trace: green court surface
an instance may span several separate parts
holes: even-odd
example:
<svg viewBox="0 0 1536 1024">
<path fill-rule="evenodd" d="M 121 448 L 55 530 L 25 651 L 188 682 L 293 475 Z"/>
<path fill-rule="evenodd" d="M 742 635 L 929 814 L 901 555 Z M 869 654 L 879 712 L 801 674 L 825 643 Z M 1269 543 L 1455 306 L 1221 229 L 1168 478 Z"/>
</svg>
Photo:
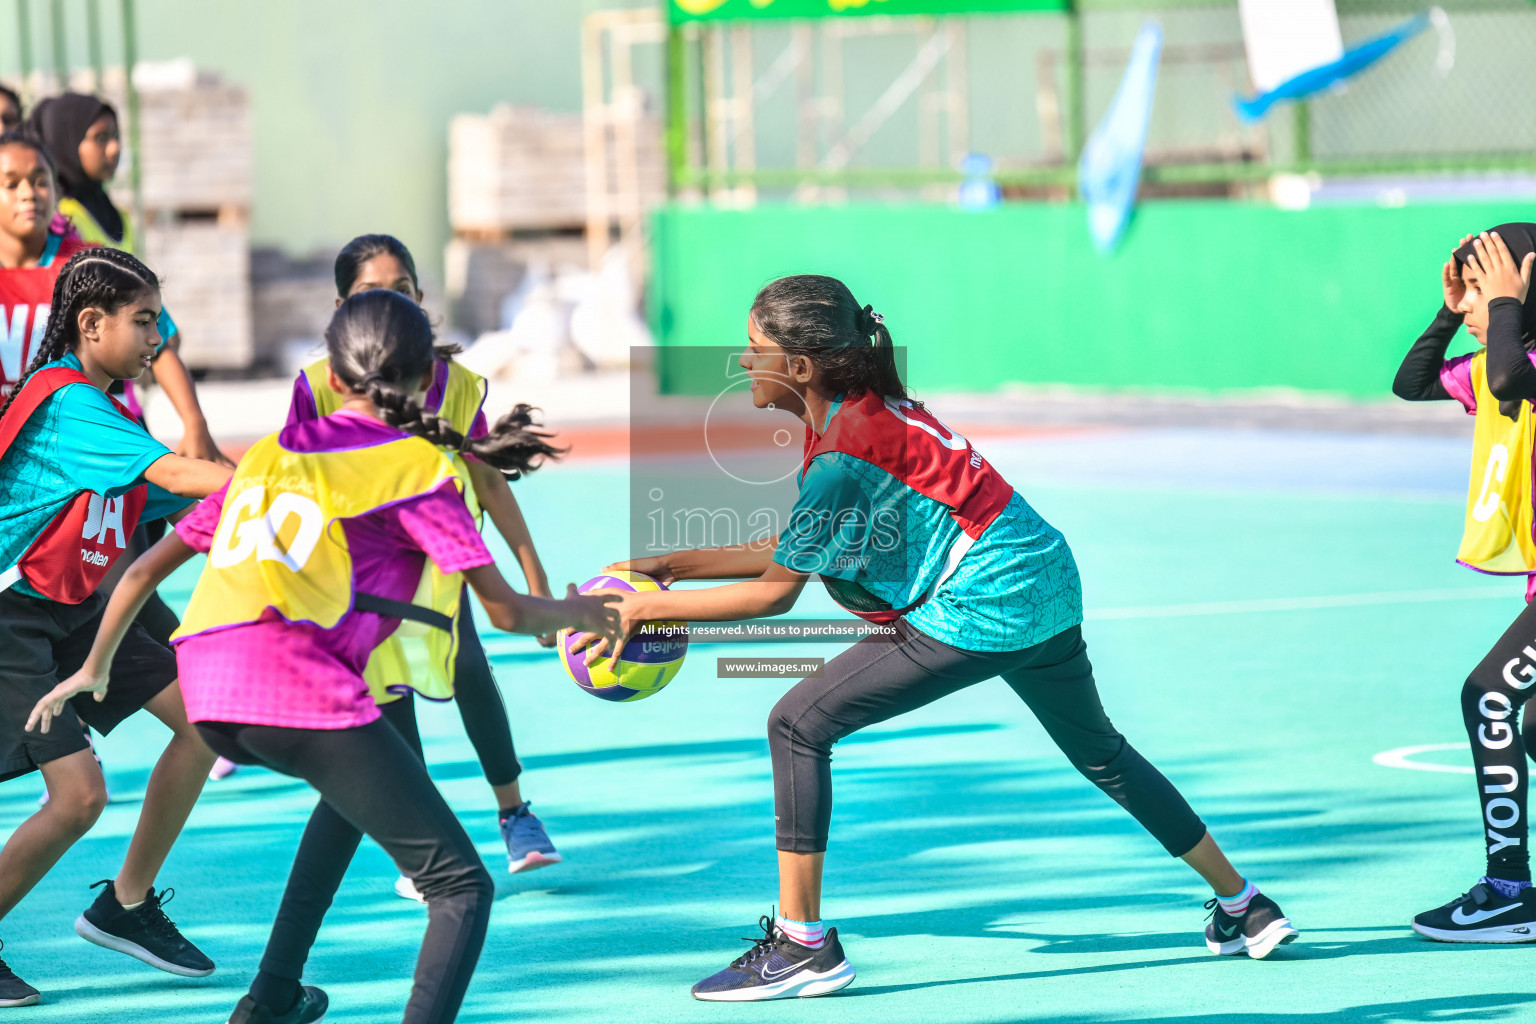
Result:
<svg viewBox="0 0 1536 1024">
<path fill-rule="evenodd" d="M 461 1021 L 1127 1022 L 1347 1022 L 1516 1021 L 1536 1018 L 1533 948 L 1434 945 L 1408 931 L 1410 916 L 1464 892 L 1482 871 L 1478 809 L 1471 774 L 1380 766 L 1373 756 L 1411 746 L 1448 745 L 1407 759 L 1469 771 L 1457 701 L 1461 680 L 1522 606 L 1520 586 L 1456 568 L 1468 446 L 1465 440 L 1179 430 L 1129 430 L 981 445 L 1025 496 L 1070 539 L 1084 576 L 1088 640 L 1107 709 L 1130 740 L 1182 788 L 1243 871 L 1280 902 L 1304 934 L 1263 962 L 1209 956 L 1200 939 L 1208 890 L 1068 765 L 1008 689 L 994 680 L 843 742 L 834 756 L 836 795 L 824 914 L 838 929 L 860 976 L 843 994 L 817 1000 L 731 1005 L 695 1003 L 687 987 L 739 954 L 776 897 L 766 716 L 785 683 L 716 678 L 717 656 L 803 653 L 783 646 L 695 646 L 681 675 L 659 696 L 630 706 L 593 700 L 568 682 L 553 655 L 523 637 L 487 637 L 526 768 L 523 785 L 567 860 L 521 877 L 505 875 L 489 793 L 452 707 L 422 708 L 431 771 L 494 869 L 499 897 L 484 955 Z M 100 744 L 114 800 L 97 827 L 0 927 L 8 962 L 45 994 L 41 1007 L 2 1012 L 24 1021 L 222 1022 L 253 974 L 313 792 L 293 780 L 255 769 L 209 785 L 161 879 L 178 890 L 168 912 L 221 968 L 207 980 L 179 980 L 77 939 L 70 924 L 91 897 L 86 885 L 116 872 L 164 729 L 140 715 Z M 333 1021 L 398 1021 L 425 912 L 392 894 L 393 867 L 365 842 L 323 930 L 306 978 L 330 991 Z M 516 486 L 554 581 L 582 580 L 623 552 L 623 465 L 589 461 L 549 469 Z M 0 815 L 11 828 L 33 809 L 42 784 L 35 775 L 0 788 Z M 825 594 L 807 592 L 799 613 L 827 612 Z M 191 582 L 184 574 L 166 592 L 178 604 Z"/>
</svg>

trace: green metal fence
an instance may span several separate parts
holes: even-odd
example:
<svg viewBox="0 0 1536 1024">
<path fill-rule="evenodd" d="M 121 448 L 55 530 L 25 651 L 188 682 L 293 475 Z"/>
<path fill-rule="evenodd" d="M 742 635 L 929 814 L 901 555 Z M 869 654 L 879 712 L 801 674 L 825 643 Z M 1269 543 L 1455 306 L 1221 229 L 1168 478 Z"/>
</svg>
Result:
<svg viewBox="0 0 1536 1024">
<path fill-rule="evenodd" d="M 1138 28 L 1150 17 L 1162 24 L 1165 40 L 1144 179 L 1151 194 L 1237 195 L 1281 171 L 1331 176 L 1536 172 L 1536 5 L 1529 0 L 1439 0 L 1455 31 L 1457 59 L 1447 75 L 1435 70 L 1438 36 L 1427 31 L 1337 90 L 1306 103 L 1281 105 L 1260 125 L 1241 124 L 1231 104 L 1234 94 L 1251 92 L 1236 0 L 1085 0 L 993 5 L 1040 10 L 938 16 L 881 14 L 897 4 L 841 2 L 844 10 L 867 17 L 784 18 L 833 0 L 775 0 L 765 7 L 731 0 L 670 0 L 674 18 L 667 55 L 668 150 L 675 189 L 720 197 L 914 195 L 960 181 L 959 156 L 970 151 L 991 156 L 997 182 L 1018 195 L 1067 195 L 1075 184 L 1075 166 L 1088 132 L 1110 103 Z M 1424 9 L 1420 0 L 1337 0 L 1346 46 L 1378 33 Z M 732 19 L 733 10 L 775 11 L 777 20 Z M 678 7 L 711 8 L 706 20 L 687 20 Z M 944 6 L 908 0 L 918 10 Z"/>
</svg>

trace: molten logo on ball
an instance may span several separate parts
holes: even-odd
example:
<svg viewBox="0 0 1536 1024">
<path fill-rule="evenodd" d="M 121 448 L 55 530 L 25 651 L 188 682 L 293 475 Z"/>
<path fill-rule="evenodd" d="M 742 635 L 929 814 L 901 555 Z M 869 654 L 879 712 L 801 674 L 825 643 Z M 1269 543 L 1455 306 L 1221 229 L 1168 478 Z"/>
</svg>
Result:
<svg viewBox="0 0 1536 1024">
<path fill-rule="evenodd" d="M 609 671 L 607 655 L 590 667 L 585 664 L 586 650 L 573 652 L 571 648 L 572 633 L 563 629 L 559 635 L 559 646 L 566 671 L 580 688 L 591 694 L 612 701 L 634 701 L 650 696 L 666 686 L 681 668 L 688 648 L 686 625 L 680 622 L 652 622 L 626 644 L 614 671 Z M 617 571 L 593 578 L 579 588 L 583 594 L 599 589 L 618 589 L 638 592 L 668 589 L 650 576 L 630 571 Z"/>
</svg>

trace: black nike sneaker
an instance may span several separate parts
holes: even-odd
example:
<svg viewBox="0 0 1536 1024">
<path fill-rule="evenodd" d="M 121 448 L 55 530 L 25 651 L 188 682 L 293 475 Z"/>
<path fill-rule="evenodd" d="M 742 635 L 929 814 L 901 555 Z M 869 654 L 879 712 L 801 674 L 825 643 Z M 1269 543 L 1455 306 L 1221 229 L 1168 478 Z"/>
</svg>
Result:
<svg viewBox="0 0 1536 1024">
<path fill-rule="evenodd" d="M 40 992 L 15 975 L 3 959 L 0 959 L 0 1007 L 14 1007 L 34 1005 L 40 1002 Z M 0 943 L 2 949 L 4 943 Z"/>
<path fill-rule="evenodd" d="M 283 1013 L 274 1013 L 264 1004 L 255 1002 L 249 995 L 242 998 L 228 1019 L 227 1024 L 311 1024 L 324 1016 L 328 1008 L 328 998 L 325 992 L 317 987 L 303 986 L 293 1006 Z"/>
<path fill-rule="evenodd" d="M 1536 888 L 1528 887 L 1513 899 L 1502 896 L 1485 881 L 1480 881 L 1467 892 L 1441 907 L 1416 915 L 1411 926 L 1415 932 L 1436 941 L 1471 943 L 1520 943 L 1536 941 Z"/>
<path fill-rule="evenodd" d="M 763 916 L 759 922 L 765 933 L 763 937 L 752 941 L 753 947 L 725 969 L 692 986 L 692 994 L 696 999 L 710 1001 L 753 1001 L 825 995 L 842 989 L 854 980 L 856 973 L 844 956 L 835 928 L 828 931 L 823 945 L 816 949 L 805 947 L 788 938 L 776 927 L 772 916 Z"/>
<path fill-rule="evenodd" d="M 94 944 L 126 954 L 164 971 L 186 977 L 203 977 L 213 973 L 216 965 L 179 932 L 161 908 L 174 896 L 174 889 L 166 888 L 157 893 L 151 888 L 142 904 L 130 911 L 124 909 L 116 896 L 114 882 L 104 879 L 90 887 L 104 886 L 103 891 L 75 922 L 75 930 L 81 937 Z"/>
<path fill-rule="evenodd" d="M 1255 893 L 1243 915 L 1231 916 L 1222 909 L 1218 900 L 1214 898 L 1205 903 L 1206 908 L 1212 910 L 1211 919 L 1205 930 L 1205 943 L 1211 952 L 1220 955 L 1236 955 L 1245 953 L 1252 959 L 1263 959 L 1277 946 L 1292 942 L 1299 934 L 1275 902 L 1261 893 Z"/>
</svg>

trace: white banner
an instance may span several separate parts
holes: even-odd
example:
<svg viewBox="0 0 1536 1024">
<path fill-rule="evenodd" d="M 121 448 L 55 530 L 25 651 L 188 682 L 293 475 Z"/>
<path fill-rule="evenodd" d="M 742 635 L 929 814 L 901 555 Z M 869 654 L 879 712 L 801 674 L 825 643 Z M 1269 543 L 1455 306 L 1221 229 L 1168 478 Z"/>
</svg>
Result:
<svg viewBox="0 0 1536 1024">
<path fill-rule="evenodd" d="M 1250 73 L 1257 93 L 1267 92 L 1301 73 L 1341 59 L 1344 49 L 1334 0 L 1239 0 L 1239 10 Z"/>
</svg>

